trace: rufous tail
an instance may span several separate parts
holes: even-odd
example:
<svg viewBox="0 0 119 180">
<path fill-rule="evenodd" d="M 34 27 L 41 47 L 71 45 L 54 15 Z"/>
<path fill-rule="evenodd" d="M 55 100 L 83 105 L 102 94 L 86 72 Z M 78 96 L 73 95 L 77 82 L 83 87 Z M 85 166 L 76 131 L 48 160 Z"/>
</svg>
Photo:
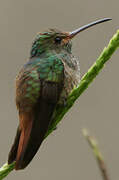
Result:
<svg viewBox="0 0 119 180">
<path fill-rule="evenodd" d="M 49 123 L 50 125 L 52 115 L 55 107 L 55 104 L 48 103 L 47 101 L 41 99 L 40 101 L 41 102 L 37 104 L 31 112 L 21 112 L 20 115 L 20 119 L 22 123 L 23 128 L 20 128 L 20 125 L 18 128 L 15 140 L 13 145 L 9 154 L 8 160 L 8 164 L 10 164 L 14 161 L 16 161 L 15 168 L 16 170 L 23 169 L 28 165 L 35 155 L 39 148 L 41 144 L 44 139 L 46 133 L 48 129 Z"/>
</svg>

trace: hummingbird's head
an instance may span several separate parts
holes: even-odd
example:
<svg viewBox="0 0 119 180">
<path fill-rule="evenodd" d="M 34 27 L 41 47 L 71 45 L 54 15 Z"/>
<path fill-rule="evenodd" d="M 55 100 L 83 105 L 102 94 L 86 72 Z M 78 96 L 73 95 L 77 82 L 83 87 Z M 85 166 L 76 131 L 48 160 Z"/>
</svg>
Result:
<svg viewBox="0 0 119 180">
<path fill-rule="evenodd" d="M 103 18 L 105 19 L 98 20 L 86 25 L 82 26 L 82 27 L 75 30 L 71 32 L 63 32 L 59 30 L 55 29 L 49 29 L 48 31 L 40 33 L 38 33 L 32 45 L 31 53 L 31 57 L 39 56 L 44 53 L 46 53 L 52 50 L 52 51 L 56 51 L 57 53 L 61 53 L 62 50 L 64 50 L 68 52 L 69 53 L 71 53 L 71 49 L 72 45 L 71 41 L 73 37 L 75 37 L 79 32 L 83 31 L 88 28 L 97 24 L 105 22 L 111 20 L 110 18 Z"/>
<path fill-rule="evenodd" d="M 48 31 L 40 33 L 38 33 L 32 45 L 31 54 L 32 58 L 33 56 L 37 56 L 49 50 L 53 50 L 60 53 L 61 50 L 63 49 L 69 52 L 71 51 L 71 40 L 69 32 L 63 32 L 59 30 L 55 29 L 49 29 Z"/>
</svg>

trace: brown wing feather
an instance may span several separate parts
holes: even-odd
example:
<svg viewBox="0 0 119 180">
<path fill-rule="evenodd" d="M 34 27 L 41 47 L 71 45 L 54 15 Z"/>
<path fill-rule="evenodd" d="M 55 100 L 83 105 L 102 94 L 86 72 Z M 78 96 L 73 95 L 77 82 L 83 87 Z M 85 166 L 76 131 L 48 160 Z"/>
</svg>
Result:
<svg viewBox="0 0 119 180">
<path fill-rule="evenodd" d="M 29 140 L 32 128 L 33 118 L 33 112 L 26 112 L 28 113 L 24 112 L 26 113 L 21 113 L 19 114 L 20 122 L 21 135 L 20 137 L 18 149 L 16 158 L 16 162 L 15 169 L 19 169 L 20 168 L 19 166 L 19 162 L 21 162 L 26 148 Z"/>
</svg>

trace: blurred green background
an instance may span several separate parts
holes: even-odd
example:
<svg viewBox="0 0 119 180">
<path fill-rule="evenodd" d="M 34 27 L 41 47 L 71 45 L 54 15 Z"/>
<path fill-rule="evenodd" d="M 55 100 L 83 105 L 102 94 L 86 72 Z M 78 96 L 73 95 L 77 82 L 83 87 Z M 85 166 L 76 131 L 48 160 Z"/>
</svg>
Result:
<svg viewBox="0 0 119 180">
<path fill-rule="evenodd" d="M 73 41 L 73 53 L 80 58 L 81 76 L 86 72 L 99 55 L 119 26 L 119 1 L 115 0 L 111 1 L 107 0 L 92 0 L 88 1 L 84 0 L 59 0 L 61 1 L 53 0 L 1 0 L 0 3 L 0 165 L 6 162 L 9 151 L 15 135 L 18 122 L 18 115 L 15 104 L 15 82 L 14 84 L 15 77 L 21 67 L 28 59 L 32 41 L 37 32 L 51 28 L 58 28 L 65 31 L 70 31 L 94 20 L 106 17 L 111 17 L 113 21 L 98 25 L 79 34 Z M 107 166 L 112 179 L 118 179 L 119 165 L 119 130 L 119 81 L 118 77 L 119 59 L 119 51 L 117 51 L 106 65 L 106 66 L 96 79 L 65 116 L 61 123 L 58 125 L 58 129 L 54 132 L 46 139 L 35 157 L 28 167 L 23 171 L 15 171 L 8 176 L 7 179 L 12 180 L 19 180 L 23 179 L 28 180 L 38 179 L 45 180 L 62 180 L 82 179 L 83 180 L 90 179 L 100 180 L 101 178 L 96 162 L 88 145 L 81 133 L 81 129 L 85 127 L 89 129 L 92 134 L 95 135 L 99 142 L 100 148 L 104 155 Z"/>
</svg>

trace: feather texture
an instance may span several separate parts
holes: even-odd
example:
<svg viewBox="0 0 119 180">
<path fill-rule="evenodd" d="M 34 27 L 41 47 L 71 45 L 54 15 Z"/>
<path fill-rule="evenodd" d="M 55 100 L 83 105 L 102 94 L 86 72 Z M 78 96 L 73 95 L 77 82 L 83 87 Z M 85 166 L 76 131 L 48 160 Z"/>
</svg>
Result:
<svg viewBox="0 0 119 180">
<path fill-rule="evenodd" d="M 14 143 L 9 154 L 8 161 L 9 164 L 16 160 L 15 170 L 24 169 L 29 163 L 33 158 L 40 146 L 48 129 L 48 127 L 51 122 L 53 113 L 56 105 L 59 99 L 63 86 L 64 70 L 63 65 L 60 60 L 54 56 L 50 58 L 40 59 L 41 58 L 32 59 L 26 64 L 20 72 L 17 78 L 16 83 L 16 103 L 19 113 L 19 119 L 20 123 Z M 56 70 L 57 66 L 61 66 L 59 70 Z"/>
<path fill-rule="evenodd" d="M 52 118 L 55 113 L 55 108 L 57 104 L 63 105 L 72 89 L 77 86 L 80 80 L 79 64 L 77 60 L 72 56 L 71 48 L 72 44 L 69 37 L 69 33 L 60 31 L 55 29 L 51 29 L 47 32 L 41 33 L 40 32 L 33 43 L 31 50 L 30 57 L 29 61 L 24 65 L 17 77 L 16 82 L 16 103 L 19 114 L 19 125 L 15 139 L 12 147 L 9 154 L 8 161 L 9 164 L 16 160 L 15 170 L 24 169 L 28 165 L 35 155 L 44 139 L 44 137 L 49 127 L 53 123 Z M 59 39 L 57 43 L 57 39 Z"/>
</svg>

